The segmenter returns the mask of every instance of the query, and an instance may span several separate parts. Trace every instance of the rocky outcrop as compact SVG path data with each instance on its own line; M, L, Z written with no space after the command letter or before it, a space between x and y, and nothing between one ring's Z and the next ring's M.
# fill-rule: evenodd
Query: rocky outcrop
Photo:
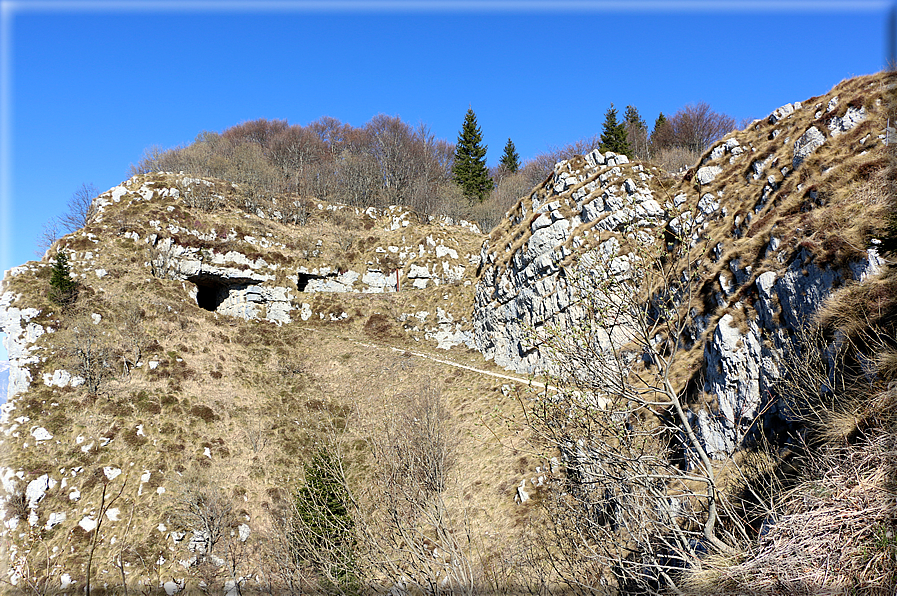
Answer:
M788 267L779 271L766 271L757 276L753 284L757 298L754 304L755 317L743 323L744 329L736 323L732 314L723 314L704 347L704 392L714 397L716 405L691 414L697 433L711 456L723 457L732 453L752 428L760 415L764 414L768 424L776 424L781 417L774 385L779 376L778 362L792 346L789 337L807 324L831 294L847 280L836 270L819 268L813 261L812 255L803 249L793 259ZM861 281L879 272L885 263L873 247L862 261L854 263L850 270L854 280Z
M811 127L795 141L793 151L792 167L795 169L811 154L818 148L825 143L826 139L822 132L821 132L815 126Z
M868 106L882 106L882 85L866 82L861 97L844 106L837 89L807 110L807 102L788 104L710 147L692 177L658 184L657 172L614 155L595 152L557 164L553 175L508 213L506 224L493 234L482 250L483 269L473 310L476 348L501 366L522 373L552 372L552 359L540 350L539 337L547 329L558 335L575 330L584 316L573 279L577 267L607 275L624 275L636 258L629 247L662 234L692 244L696 253L707 255L699 265L704 272L705 303L695 308L688 336L681 339L685 348L700 350L702 366L690 391L702 391L710 400L689 415L698 435L712 457L731 455L761 415L774 425L778 410L774 386L792 334L808 323L832 293L846 283L863 281L884 266L875 237L852 261L835 263L815 242L802 242L815 231L800 225L792 213L821 207L815 184L852 157L864 156L874 170L883 162L873 152L882 150L871 134L859 132L870 118L877 118L873 130L885 126L880 109L873 115ZM840 185L854 173L838 173ZM824 144L828 148L821 159L816 153Z
M481 352L503 367L523 373L542 371L549 363L534 344L534 334L548 326L560 329L571 328L582 318L582 311L576 303L576 290L564 270L575 252L595 247L609 271L619 272L627 268L631 253L620 254L620 234L649 233L664 222L665 208L659 204L649 183L656 174L639 164L630 164L626 156L595 151L587 155L558 163L552 176L529 197L523 198L509 215L509 233L497 243L485 245L481 256L483 269L474 304L475 343Z
M448 284L471 284L480 255L465 249L458 235L480 235L479 227L470 222L443 217L424 218L397 206L361 209L317 201L307 207L342 226L378 231L384 243L359 249L360 234L343 230L337 239L341 249L334 255L320 238L302 245L297 266L284 263L284 253L295 250L289 237L245 232L237 221L218 218L213 228L190 219L179 209L185 196L208 195L222 205L238 190L230 184L168 173L139 175L100 195L95 201L96 215L92 223L108 227L110 222L121 226L122 213L138 208L157 215L148 217L144 229L126 229L120 236L146 248L146 266L154 276L190 283L190 296L202 306L217 313L251 320L258 319L281 324L292 322L301 306L303 293L379 293L410 289L426 289ZM95 251L85 250L71 253L70 260L86 265L95 259ZM278 221L280 213L257 212L252 215L263 220ZM98 239L91 232L81 231L74 235L96 245ZM341 257L346 253L355 255L354 263ZM96 269L98 279L107 274L105 269Z
M31 321L41 313L35 308L21 308L13 306L17 297L13 292L5 292L0 295L0 332L5 333L4 344L9 358L7 394L3 397L7 403L0 407L4 421L13 407L9 400L26 391L32 380L28 365L39 362L39 358L35 353L34 342L47 331L43 326ZM6 273L7 277L14 276L27 270L27 266L11 269Z

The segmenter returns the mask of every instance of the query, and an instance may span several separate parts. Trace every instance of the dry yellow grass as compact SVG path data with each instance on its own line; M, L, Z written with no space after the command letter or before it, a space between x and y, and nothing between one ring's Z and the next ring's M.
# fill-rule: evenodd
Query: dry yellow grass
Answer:
M16 399L13 417L28 416L10 436L3 436L4 465L23 474L17 489L46 473L58 481L40 504L36 525L28 525L25 510L5 549L37 580L48 562L54 583L65 571L82 586L90 535L77 524L98 515L104 486L120 493L118 522L108 518L102 527L94 570L113 587L123 571L131 588L182 577L195 590L201 576L178 563L191 557L173 514L182 478L195 474L215 481L236 503L239 520L253 529L241 559L240 573L263 575L272 512L302 483L303 465L316 445L338 431L352 458L351 482L364 488L367 461L363 444L383 428L395 397L427 385L439 388L462 439L447 498L455 518L465 518L474 532L475 554L494 577L511 577L507 561L533 561L524 538L542 527L538 493L529 505L514 504L515 488L546 466L544 449L534 441L520 413L528 400L501 391L509 382L401 352L423 352L496 373L500 369L463 347L437 353L404 315L441 308L469 319L477 267L468 265L462 281L424 290L377 295L302 294L317 316L285 325L244 321L205 311L189 298L190 283L153 277L144 265L150 256L143 239L156 231L150 220L214 235L213 241L171 231L185 245L205 243L221 254L229 249L277 263L276 284L300 266L363 270L374 266L407 274L411 264L438 264L429 256L398 263L386 246L418 246L435 237L464 255L478 254L483 237L471 232L444 228L408 214L409 226L392 230L354 211L311 207L307 225L296 226L241 211L237 190L217 181L212 188L226 198L212 214L176 201L133 201L110 207L103 220L59 242L75 254L73 270L84 283L80 313L59 311L45 296L50 271L46 261L7 281L4 289L22 295L13 305L41 309L34 322L57 331L36 341L41 361L31 365L32 390ZM758 273L781 266L767 249L772 238L780 239L782 255L805 248L820 265L842 267L865 252L871 238L886 235L888 211L884 148L877 139L887 105L877 103L893 73L856 79L804 104L803 108L775 126L763 121L733 135L747 150L711 184L698 190L693 181L656 175L646 183L663 202L684 191L689 197L682 209L694 209L703 193L721 193L727 211L710 217L700 249L704 255L696 315L706 315L710 328L727 311L743 329L751 317L751 286ZM795 496L785 522L758 547L754 563L706 562L718 590L776 563L776 551L810 548L813 574L820 571L819 544L834 542L839 526L852 533L838 566L839 579L856 574L868 587L885 577L889 537L859 527L863 517L885 524L884 498L892 488L874 466L886 464L894 449L874 442L865 458L848 454L845 459L859 474L855 483L841 466L824 486L835 492L803 511ZM140 325L150 339L138 366L122 377L120 356L98 395L43 385L41 375L72 366L60 346L78 325L93 325L114 349L122 350L128 313L136 301L143 313ZM893 311L894 281L877 279L861 292L847 287L821 318L850 334ZM791 146L804 130L845 112L850 104L866 108L869 120L833 142L831 138L795 172L782 174L781 167L791 168ZM492 231L489 239L503 268L531 237L529 197L510 208L511 216ZM835 443L869 425L869 407L833 413L826 424ZM696 386L704 347L700 341L681 354L672 372L675 387ZM736 259L754 272L718 305L718 276ZM766 157L779 160L769 171L778 187L762 199L767 174L753 181L750 163ZM169 185L171 176L152 174L136 179L130 190ZM601 170L554 198L569 215L571 194L606 170ZM815 118L816 102L825 107L834 94L842 98L834 112ZM897 371L893 350L879 355L881 371ZM28 433L39 425L54 437L35 445ZM283 244L264 250L246 240L247 235ZM48 529L49 513L67 512L66 521ZM818 529L814 543L804 543L801 527ZM796 582L797 567L783 568L782 582ZM689 395L695 406L713 401L713 395ZM345 314L343 321L321 320L316 313ZM843 515L842 525L830 523L823 513ZM881 544L866 560L861 555L869 545ZM103 467L124 471L110 481ZM829 586L814 575L805 586ZM611 236L589 237L587 247ZM620 166L627 177L636 163ZM711 255L719 243L721 256L715 262ZM545 185L535 190L544 202ZM87 233L104 240L96 245Z
M153 277L144 264L148 257L142 243L121 236L135 231L142 238L154 230L146 222L153 219L208 233L213 229L238 230L237 239L210 242L215 251L237 250L252 256L260 249L239 239L250 235L285 244L260 256L281 265L277 280L293 267L330 265L340 259L340 268L382 266L392 254L376 247L426 245L428 236L456 249L461 256L479 253L480 237L469 231L416 222L391 232L353 213L334 219L332 211L313 212L308 224L301 227L250 217L227 203L211 214L195 212L177 202L156 201L108 208L103 221L59 242L73 254L73 274L83 282L77 312L62 312L45 298L50 269L45 262L7 281L4 289L21 295L16 304L41 309L34 322L57 330L36 342L48 359L32 368L32 390L15 400L15 416L28 416L30 422L3 439L4 465L23 474L17 490L44 473L58 481L41 502L35 527L20 518L14 558L25 584L45 578L47 561L52 583L67 573L82 586L90 537L78 524L99 514L103 488L123 492L114 505L120 515L103 523L94 560L94 577L119 585L122 567L131 590L181 577L194 588L202 577L198 568L185 569L178 561L189 560L188 541L174 542L172 532L182 531L175 514L183 478L197 475L220 487L235 503L238 523L247 523L253 532L241 551L240 570L268 582L268 539L274 529L271 516L302 483L304 463L317 443L331 440L335 429L347 444L377 436L394 397L427 384L439 387L462 437L448 497L455 515L467 519L483 557L522 530L530 509L513 504L518 481L535 474L536 458L525 456L521 425L509 430L503 411L511 416L519 404L502 395L504 381L391 349L411 349L490 371L497 368L466 348L438 352L412 326L428 327L413 318L400 323L401 316L428 310L431 326L439 306L468 327L474 287L463 282L389 294L299 294L317 313L308 321L283 325L228 317L199 308L189 296L191 283ZM72 328L89 325L117 355L97 396L88 396L80 389L46 387L40 375L72 367L72 359L58 348L71 341ZM150 340L137 367L123 377L120 359L127 314L136 302L143 314L138 323ZM355 452L352 482L360 491L365 485L365 453ZM27 433L32 426L44 426L54 439L34 446ZM48 515L65 511L66 521L47 529ZM148 181L162 185L168 178L152 175L136 180L133 189ZM304 251L321 239L323 253L309 258ZM350 316L339 322L319 319L318 312ZM118 468L123 474L104 482L103 468ZM94 245L85 233L104 238L104 245ZM434 264L430 256L409 261L417 264ZM369 325L376 313L382 313L382 325ZM179 233L181 243L197 242L195 238ZM86 249L95 252L89 264L83 259ZM102 267L108 274L98 279L93 271ZM68 496L75 487L80 492L77 502ZM468 264L466 280L472 279L475 268Z

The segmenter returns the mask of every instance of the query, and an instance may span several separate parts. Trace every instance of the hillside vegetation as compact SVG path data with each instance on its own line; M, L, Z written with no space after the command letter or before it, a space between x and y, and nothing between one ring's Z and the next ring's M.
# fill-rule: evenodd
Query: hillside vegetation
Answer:
M491 231L463 219L474 211L442 209L447 150L422 130L410 131L385 116L370 125L407 141L423 157L394 163L402 184L385 186L377 197L354 195L350 177L322 188L299 188L303 168L317 167L300 154L274 171L275 144L303 130L269 123L239 133L258 136L258 152L223 135L206 135L191 146L147 155L130 179L94 199L84 227L55 241L43 259L10 270L0 286L0 321L11 354L10 395L2 417L4 539L0 547L4 593L392 593L523 593L891 594L897 586L895 396L897 371L897 276L892 261L897 229L894 206L894 74L846 80L823 96L788 105L711 145L683 175L586 147L522 190ZM365 161L348 146L329 163L364 173ZM75 290L60 296L60 260L67 260Z

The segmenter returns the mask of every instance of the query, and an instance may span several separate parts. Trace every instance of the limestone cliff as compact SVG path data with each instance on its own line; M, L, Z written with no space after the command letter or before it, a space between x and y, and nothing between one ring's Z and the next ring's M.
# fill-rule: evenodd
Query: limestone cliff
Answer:
M699 394L712 397L713 405L694 408L693 421L710 454L730 455L761 411L773 416L777 407L769 388L778 375L776 365L789 336L809 320L834 290L849 282L861 282L885 266L879 250L886 223L884 207L875 191L883 186L887 143L895 141L893 129L888 129L888 97L896 83L893 74L847 80L822 96L786 106L715 143L684 177L673 177L647 164L629 163L625 156L595 152L556 165L552 176L517 203L483 248L483 270L477 290L473 317L477 349L500 365L524 374L543 371L551 364L535 340L543 329L562 334L574 330L584 313L568 270L584 255L615 273L627 270L635 256L626 240L641 235L651 240L664 230L689 236L695 253L702 254L700 290L704 305L694 312L689 337L680 338L701 362L688 400L699 401ZM678 379L683 389L688 379Z

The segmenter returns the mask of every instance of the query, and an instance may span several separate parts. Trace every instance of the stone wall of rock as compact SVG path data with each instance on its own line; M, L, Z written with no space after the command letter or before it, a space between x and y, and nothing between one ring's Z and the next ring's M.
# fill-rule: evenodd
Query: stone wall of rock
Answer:
M657 202L651 182L655 174L641 164L630 164L627 156L595 151L587 155L556 164L553 175L529 196L523 199L509 215L509 231L497 242L484 245L482 255L483 268L474 303L475 340L478 350L501 366L522 373L542 371L548 364L544 355L532 345L534 333L549 325L561 329L574 326L583 315L575 302L575 290L564 271L574 253L593 247L612 273L628 269L631 253L620 254L620 236L641 233L653 238L655 229L665 224L665 208Z
M44 327L31 321L39 314L39 310L35 308L20 308L11 306L16 300L16 294L7 291L0 294L0 330L5 334L4 345L8 353L9 365L9 374L6 404L0 407L5 418L7 412L9 400L26 391L32 380L28 365L39 361L38 355L34 353L34 342L47 331ZM7 276L14 276L24 271L24 266L7 271Z
M690 241L698 253L707 249L703 268L713 289L701 311L696 313L684 345L702 348L702 384L693 388L712 397L712 404L691 413L692 422L710 454L719 457L733 452L760 415L777 417L779 405L772 389L791 334L811 319L831 293L850 280L861 281L885 267L875 237L863 253L844 267L821 264L817 255L800 244L815 231L799 226L791 208L780 214L777 209L794 196L805 197L804 210L819 207L816 187L851 157L865 156L874 165L890 138L883 115L881 94L894 87L874 82L852 83L862 87L863 105L839 103L839 87L811 102L789 104L716 143L684 178L659 184L659 172L616 155L593 153L556 164L553 175L508 213L507 220L482 248L483 267L474 305L475 344L481 352L501 366L522 373L551 372L552 359L538 349L538 334L548 326L560 334L575 328L584 317L569 275L574 263L624 276L634 256L625 250L635 236L648 243L662 231ZM759 248L751 239L765 236L769 240ZM824 160L816 156L823 144L827 147Z

